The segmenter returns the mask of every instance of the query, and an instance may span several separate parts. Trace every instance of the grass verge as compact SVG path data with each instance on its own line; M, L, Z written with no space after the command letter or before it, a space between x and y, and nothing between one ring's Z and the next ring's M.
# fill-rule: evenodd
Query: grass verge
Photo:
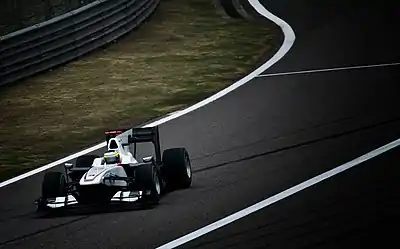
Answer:
M132 126L154 117L179 109L198 101L229 85L238 77L249 71L269 52L277 47L280 35L277 28L272 23L254 23L223 18L217 14L211 0L163 0L151 19L140 27L115 43L71 63L11 85L0 88L0 176L1 180L42 165L50 161L103 140L103 131L109 128Z

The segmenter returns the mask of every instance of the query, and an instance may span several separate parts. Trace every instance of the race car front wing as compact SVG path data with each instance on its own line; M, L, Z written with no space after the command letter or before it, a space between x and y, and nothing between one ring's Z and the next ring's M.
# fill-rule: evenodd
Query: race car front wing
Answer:
M54 209L68 206L79 205L79 204L75 197L74 196L69 194L70 195L53 198L48 198L46 199L40 198L34 202L37 205L42 207L45 206ZM142 191L119 191L111 198L111 202L118 203L116 202L125 203L131 203L136 202L139 198L143 196L144 192Z

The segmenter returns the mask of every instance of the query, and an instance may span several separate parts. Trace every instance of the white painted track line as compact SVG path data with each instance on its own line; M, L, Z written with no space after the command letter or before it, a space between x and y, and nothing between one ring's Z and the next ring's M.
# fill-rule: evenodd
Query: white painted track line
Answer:
M289 51L293 44L295 40L295 34L291 27L284 21L271 13L263 7L258 0L249 0L249 2L257 11L259 13L275 23L281 28L284 34L284 40L281 47L273 57L258 68L240 80L226 88L204 100L193 105L185 109L159 120L145 126L145 127L156 126L191 112L204 106L220 98L252 80L270 67L284 57L285 54Z
M53 162L44 166L41 167L25 173L18 176L2 182L0 184L0 188L8 185L28 177L41 172L49 169L56 166L69 161L79 156L84 155L104 147L106 146L106 142L104 142L84 150L71 155Z
M343 71L361 69L371 68L384 67L398 66L400 63L383 63L381 64L364 65L356 66L339 67L333 68L318 69L308 70L295 71L287 72L276 73L266 74L262 74L256 77L263 77L284 76L289 75L306 74L317 73L326 72L339 71Z
M151 127L159 125L191 112L204 106L218 99L231 92L237 88L245 84L266 70L285 56L292 46L295 40L295 34L291 27L286 22L272 14L262 6L258 0L249 0L249 3L263 16L280 26L284 34L284 40L282 45L275 55L262 65L251 73L235 83L208 98L185 109L171 114L161 119L143 126L146 127ZM106 146L105 142L61 159L28 172L0 183L0 188L1 188L18 181L44 171L78 157L79 156L89 153Z
M290 188L253 205L246 208L226 217L177 239L166 244L156 248L157 249L168 249L177 247L224 226L264 208L269 206L279 201L297 193L307 188L327 179L366 161L386 152L400 145L400 138L390 143L370 152L351 161L346 163L326 172L301 183Z

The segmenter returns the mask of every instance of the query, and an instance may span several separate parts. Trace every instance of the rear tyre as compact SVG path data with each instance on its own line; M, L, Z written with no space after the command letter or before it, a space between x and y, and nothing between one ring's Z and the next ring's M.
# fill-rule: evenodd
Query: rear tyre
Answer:
M81 155L83 156L79 156L76 160L75 167L78 168L90 168L92 166L93 162L99 156L95 155Z
M48 198L52 198L64 196L66 195L66 179L64 174L60 172L46 172L42 184L42 197L46 199Z
M154 165L150 164L146 164L148 165L139 166L136 170L136 177L139 187L139 189L143 191L144 193L142 197L142 204L151 205L156 205L159 203L161 192L161 183L158 172L157 171Z
M78 169L80 170L74 170L69 172L68 175L71 179L73 181L79 181L86 171L92 166L93 162L99 156L95 155L81 155L83 156L79 156L76 160L74 168Z
M175 188L188 188L191 186L192 178L192 171L190 158L188 153L185 148L171 148L173 149L168 149L163 152L163 156L162 161L165 168L165 173L167 177L170 187Z

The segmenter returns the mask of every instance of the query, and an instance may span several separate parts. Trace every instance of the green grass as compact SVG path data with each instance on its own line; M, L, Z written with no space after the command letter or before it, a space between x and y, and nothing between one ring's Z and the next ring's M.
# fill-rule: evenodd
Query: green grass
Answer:
M61 157L103 140L103 131L110 128L132 126L144 121L184 107L202 99L233 83L234 79L252 69L268 52L277 47L279 34L276 27L268 22L258 23L223 18L217 15L211 0L163 0L151 19L139 28L113 44L66 65L30 78L21 82L0 88L0 175L1 179L39 166L57 158Z

